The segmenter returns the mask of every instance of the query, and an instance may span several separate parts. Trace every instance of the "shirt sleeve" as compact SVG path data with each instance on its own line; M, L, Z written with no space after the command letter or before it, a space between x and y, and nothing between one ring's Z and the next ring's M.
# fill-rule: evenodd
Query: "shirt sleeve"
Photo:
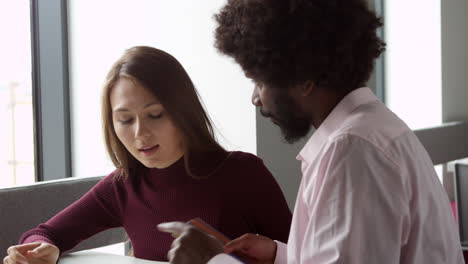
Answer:
M208 263L209 264L235 264L244 263L239 260L227 254L219 254L212 258ZM275 241L277 244L277 251L275 260L274 264L287 264L286 253L286 247L287 245L279 241Z
M275 257L274 264L287 264L287 245L279 241L275 241L277 245L276 255Z
M255 157L255 161L251 163L250 171L252 176L248 180L248 184L247 188L244 188L244 194L246 194L244 204L247 205L249 218L253 220L254 227L258 234L283 242L287 242L291 224L292 215L282 191L274 177L266 167L261 159Z
M381 150L377 148L366 140L355 136L344 136L332 143L318 166L317 177L309 183L301 194L307 205L309 219L300 230L305 230L305 234L293 234L302 238L299 254L303 264L336 264L340 263L355 264L387 264L400 262L401 248L406 242L406 235L409 231L409 215L404 187L398 166Z
M121 226L121 215L116 196L116 184L113 178L113 173L99 182L81 198L60 212L45 223L41 224L35 228L24 233L20 239L19 244L34 242L47 242L55 245L63 252L72 248L80 242L97 233L107 229Z
M242 264L244 263L231 256L227 254L218 254L210 260L207 264Z

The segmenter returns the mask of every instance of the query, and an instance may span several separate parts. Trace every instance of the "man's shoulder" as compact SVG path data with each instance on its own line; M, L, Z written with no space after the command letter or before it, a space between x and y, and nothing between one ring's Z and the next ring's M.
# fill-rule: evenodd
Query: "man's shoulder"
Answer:
M397 116L387 108L378 104L376 105L369 105L352 113L330 137L329 140L334 141L339 140L346 137L357 140L360 139L365 140L375 147L383 150L388 148L395 141L403 135L411 131L411 129Z

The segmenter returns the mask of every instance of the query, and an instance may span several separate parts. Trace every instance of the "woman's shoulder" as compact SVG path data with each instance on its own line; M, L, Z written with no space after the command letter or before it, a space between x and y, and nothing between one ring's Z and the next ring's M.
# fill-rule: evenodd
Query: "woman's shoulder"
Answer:
M256 195L259 189L277 188L278 185L274 177L266 166L261 158L251 153L239 151L232 151L229 157L230 161L226 167L225 171L225 179L229 179L229 184L239 187L244 190L244 194L249 193Z
M129 178L126 178L119 174L121 170L117 169L112 172L103 178L90 190L91 194L99 200L104 203L113 203L113 201L117 203L121 203L128 198L130 191L131 186Z
M93 187L96 191L100 191L113 190L124 188L128 181L129 180L121 175L121 169L115 169L115 170L106 176L105 176Z
M263 160L259 157L254 154L248 152L238 151L232 151L230 152L229 153L229 158L231 162L237 164L237 163L250 164L252 165L257 164L263 164Z
M229 170L236 173L242 172L241 175L260 175L265 173L269 174L269 172L261 158L251 153L239 151L230 152L228 160L229 160L228 164Z

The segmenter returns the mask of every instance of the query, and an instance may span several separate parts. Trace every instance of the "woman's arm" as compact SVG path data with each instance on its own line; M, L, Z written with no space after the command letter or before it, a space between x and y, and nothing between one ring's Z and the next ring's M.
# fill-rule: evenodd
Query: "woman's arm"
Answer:
M261 159L256 157L254 161L249 167L250 173L249 171L250 177L248 178L249 184L245 186L247 187L246 198L245 204L249 205L247 214L248 213L253 220L255 227L258 231L257 233L275 240L283 242L287 242L292 219L292 215L281 189L274 177L266 167Z
M97 233L107 229L121 226L121 209L120 205L121 201L118 196L118 183L113 180L113 173L102 180L97 184L81 198L44 223L35 228L24 233L20 239L19 243L22 244L34 242L46 242L55 245L63 252L74 247L83 240Z

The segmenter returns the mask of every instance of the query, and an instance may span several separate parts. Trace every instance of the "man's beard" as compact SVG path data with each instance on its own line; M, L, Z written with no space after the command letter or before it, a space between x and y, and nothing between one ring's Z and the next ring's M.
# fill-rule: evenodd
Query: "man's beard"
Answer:
M289 95L283 94L284 95L277 96L274 100L274 113L264 111L260 108L260 112L264 117L271 118L280 127L283 138L287 143L291 144L297 141L303 137L307 135L310 130L311 126L309 119L307 118L305 114Z

